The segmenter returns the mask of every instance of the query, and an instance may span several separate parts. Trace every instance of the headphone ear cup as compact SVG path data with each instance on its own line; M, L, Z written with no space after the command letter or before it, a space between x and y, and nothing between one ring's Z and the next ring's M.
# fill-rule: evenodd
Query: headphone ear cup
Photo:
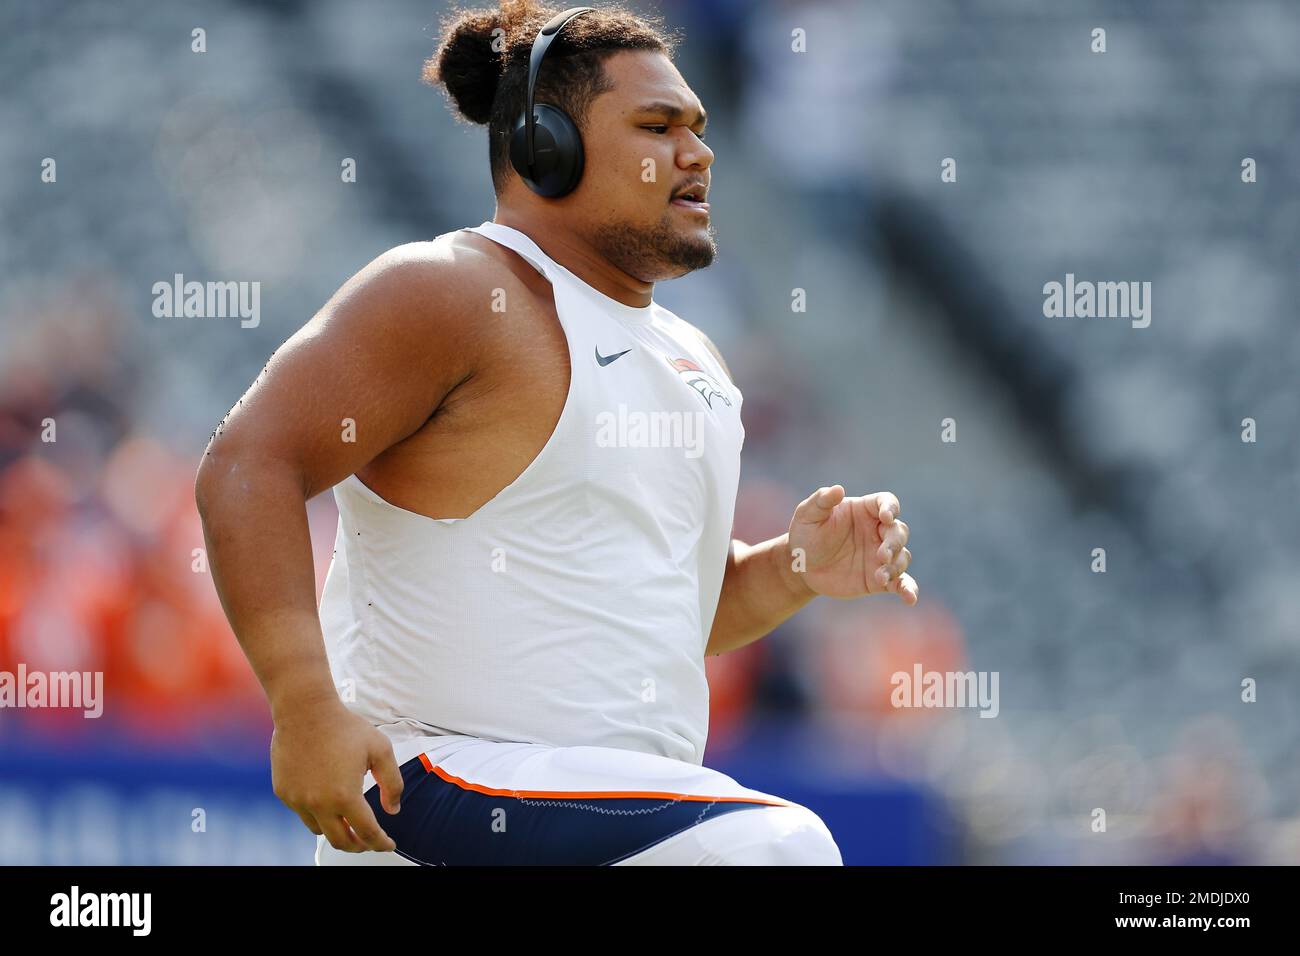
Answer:
M580 134L572 120L558 108L545 104L534 104L534 165L530 176L527 161L526 116L521 114L514 125L510 142L510 159L515 170L529 187L537 194L549 198L558 198L572 191L580 181L584 164L584 156Z

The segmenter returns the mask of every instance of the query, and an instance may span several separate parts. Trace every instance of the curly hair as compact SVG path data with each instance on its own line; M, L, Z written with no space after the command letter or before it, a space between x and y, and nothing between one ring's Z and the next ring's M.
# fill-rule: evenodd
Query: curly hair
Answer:
M530 52L539 29L565 8L547 6L530 0L502 0L496 10L450 10L443 23L441 44L423 66L422 79L431 85L443 87L458 117L471 123L488 126L490 167L495 191L499 196L513 171L509 158L509 139L515 120L524 112ZM569 114L581 132L585 130L588 106L596 96L613 88L604 68L604 60L620 50L648 50L672 57L679 38L663 31L659 18L638 16L621 6L603 6L570 21L550 46L536 83L535 100L557 106Z

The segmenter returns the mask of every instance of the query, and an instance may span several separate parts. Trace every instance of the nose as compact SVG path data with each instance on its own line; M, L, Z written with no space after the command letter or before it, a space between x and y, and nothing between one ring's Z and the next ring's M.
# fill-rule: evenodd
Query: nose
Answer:
M684 141L677 154L677 163L679 168L688 169L694 168L701 169L706 169L712 164L714 157L713 151L692 131L688 129L684 131Z

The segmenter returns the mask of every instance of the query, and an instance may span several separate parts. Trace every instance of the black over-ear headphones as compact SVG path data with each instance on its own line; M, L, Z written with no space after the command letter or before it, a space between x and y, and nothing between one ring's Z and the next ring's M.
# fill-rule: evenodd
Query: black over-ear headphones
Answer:
M513 168L532 191L544 197L558 198L570 192L577 186L583 172L584 156L580 134L573 120L561 109L547 104L534 104L534 90L539 70L547 49L568 21L595 8L589 7L574 7L559 13L539 31L531 50L525 110L515 122L510 139L510 157Z

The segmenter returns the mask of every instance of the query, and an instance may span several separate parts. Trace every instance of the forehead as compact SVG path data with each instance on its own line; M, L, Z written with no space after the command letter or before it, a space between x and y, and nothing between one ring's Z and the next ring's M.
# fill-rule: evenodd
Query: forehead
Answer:
M605 62L605 72L613 84L613 89L595 99L593 107L602 105L607 109L626 111L645 103L656 102L670 103L692 114L702 108L700 101L671 60L663 54L655 51L625 50L611 55Z

